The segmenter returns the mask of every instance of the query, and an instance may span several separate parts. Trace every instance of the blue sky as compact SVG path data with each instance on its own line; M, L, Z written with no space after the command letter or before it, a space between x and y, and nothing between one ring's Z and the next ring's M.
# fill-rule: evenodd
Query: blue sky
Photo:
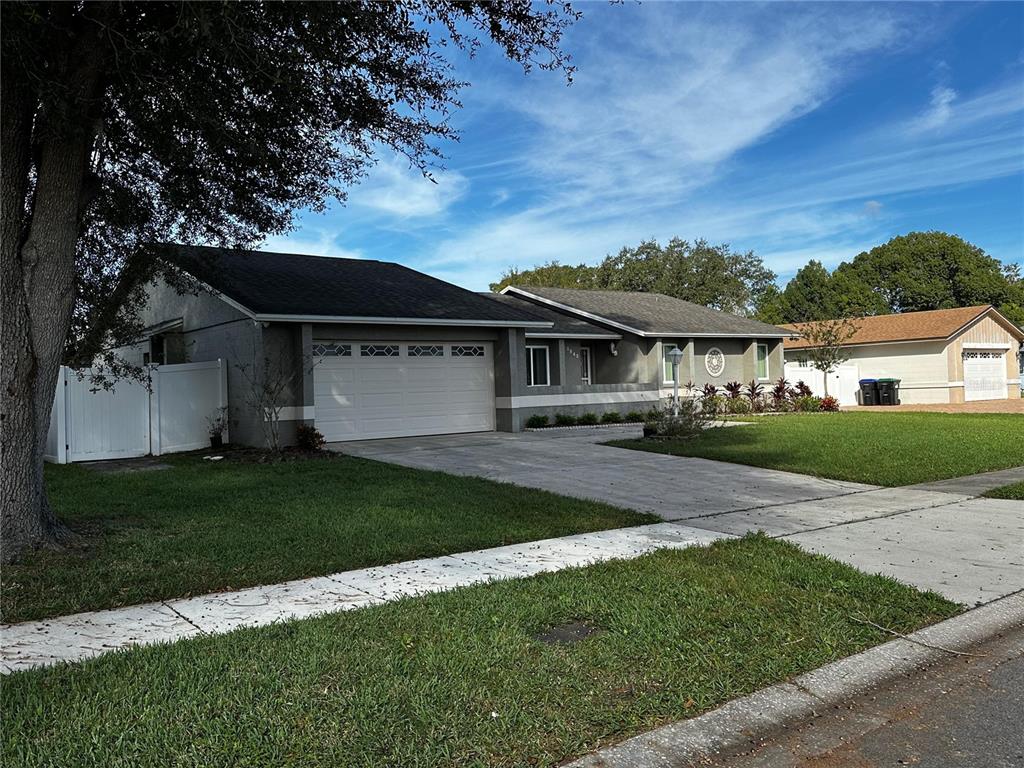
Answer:
M464 108L452 117L462 141L441 146L447 158L431 184L399 158L383 154L364 183L352 189L346 205L300 216L294 233L268 240L266 249L396 261L471 289L484 289L509 266L527 268L552 259L567 263L592 262L645 238L703 238L755 251L783 282L812 257L831 267L895 235L915 230L941 229L961 235L1005 262L1024 263L1024 4L695 4L649 2L639 5L582 4L585 17L565 40L579 70L569 88L557 73L533 72L529 76L488 49L457 72L473 84L462 93Z

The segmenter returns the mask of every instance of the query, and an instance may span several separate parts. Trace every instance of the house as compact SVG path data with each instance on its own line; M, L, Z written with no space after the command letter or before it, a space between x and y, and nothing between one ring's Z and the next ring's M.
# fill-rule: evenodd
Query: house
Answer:
M857 330L845 345L850 357L842 369L851 370L850 378L900 378L900 398L902 403L958 403L969 401L1020 397L1020 366L1018 356L1024 337L1024 332L991 305L856 318ZM807 352L811 346L805 338L790 338L785 343L786 365L808 369ZM784 325L798 334L806 324Z
M397 264L387 262L185 246L160 246L160 256L210 289L184 295L161 280L150 284L143 319L147 329L135 351L137 362L168 363L227 360L232 442L261 444L263 415L252 409L247 372L262 369L281 380L280 411L282 442L292 442L297 424L312 424L330 441L496 430L519 431L528 417L537 414L646 410L672 394L672 375L667 353L677 345L684 353L679 373L680 383L768 380L781 375L785 330L657 294L510 288L499 295L472 292Z

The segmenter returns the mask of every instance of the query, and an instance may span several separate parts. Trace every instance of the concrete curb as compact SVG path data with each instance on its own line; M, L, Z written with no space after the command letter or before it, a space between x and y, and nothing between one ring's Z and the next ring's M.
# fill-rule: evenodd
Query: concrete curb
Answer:
M859 694L948 656L944 651L921 644L956 650L964 650L1006 630L1024 625L1024 590L913 633L907 639L899 638L801 675L788 682L768 687L698 717L669 724L569 763L566 768L683 768L699 762L708 755L744 744L794 723L816 716L822 709L837 705Z

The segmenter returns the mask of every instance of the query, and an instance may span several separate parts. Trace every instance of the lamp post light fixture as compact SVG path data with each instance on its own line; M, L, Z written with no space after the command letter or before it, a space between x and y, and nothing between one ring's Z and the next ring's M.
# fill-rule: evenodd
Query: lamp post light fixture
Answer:
M672 366L673 388L673 416L679 416L679 364L685 353L677 347L679 346L674 346L668 353Z

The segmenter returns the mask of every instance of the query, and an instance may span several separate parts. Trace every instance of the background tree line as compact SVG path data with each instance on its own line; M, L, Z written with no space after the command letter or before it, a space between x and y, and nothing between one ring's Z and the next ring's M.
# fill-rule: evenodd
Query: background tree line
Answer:
M1024 279L1018 264L1004 264L960 237L940 232L911 232L860 254L829 272L819 261L811 260L781 289L775 284L776 276L754 252L736 253L727 244L713 245L702 239L692 243L676 238L663 247L656 240L645 241L635 248L624 247L595 266L559 264L556 260L530 270L509 269L491 288L496 291L510 284L571 288L658 292L721 310L748 316L773 324L951 308L987 304L995 305L1014 322L1024 326Z

